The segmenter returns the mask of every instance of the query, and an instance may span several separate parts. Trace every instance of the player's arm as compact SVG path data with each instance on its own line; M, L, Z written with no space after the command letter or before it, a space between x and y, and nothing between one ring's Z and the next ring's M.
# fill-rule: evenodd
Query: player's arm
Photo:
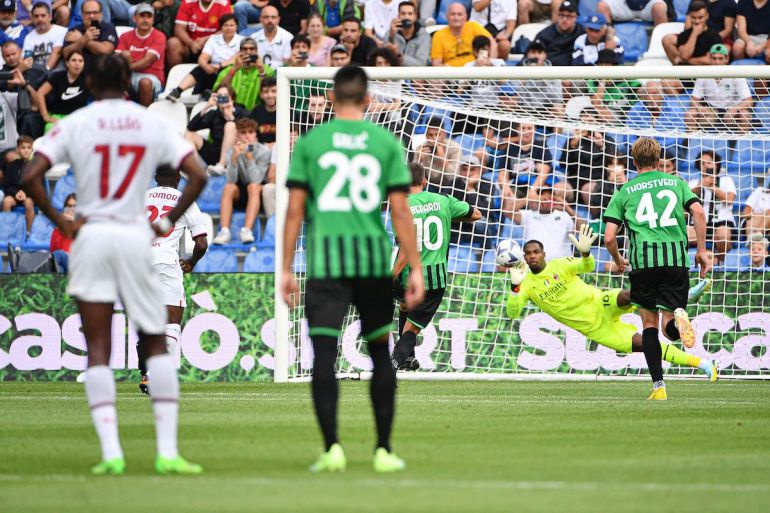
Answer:
M706 219L705 212L702 205L699 201L695 201L689 205L689 211L693 219L696 236L697 251L696 254L696 262L700 268L700 277L704 279L711 266L710 261L706 255L706 248L705 244L706 232Z
M283 260L282 264L283 276L282 294L284 301L291 307L295 307L299 299L298 290L298 286L291 270L291 265L295 251L296 242L300 232L301 226L305 213L305 206L308 192L305 188L295 187L291 187L289 195L289 201L284 229L283 242Z
M182 260L181 265L183 272L187 273L192 272L195 266L205 254L208 248L208 243L206 233L195 236L193 239L194 243L193 251L191 257L192 258Z
M207 175L203 170L199 163L194 153L190 153L182 160L181 167L181 171L187 175L187 182L177 203L167 216L159 219L153 226L158 235L168 232L176 222L188 209L199 195L206 183L207 179Z
M511 291L507 297L506 306L506 314L509 318L514 319L518 317L528 301L528 296L526 287L522 287L521 284L526 276L527 272L527 268L525 262L521 262L509 269L511 284Z
M22 186L24 190L41 212L52 221L67 238L72 238L80 224L82 224L82 219L74 222L68 221L52 206L45 191L43 184L43 178L47 170L51 168L51 163L48 158L40 153L36 153L32 160L25 166L22 175Z
M394 264L392 272L392 276L394 279L402 273L405 268L407 264L407 260L404 252L399 250L396 261Z
M415 230L410 209L409 209L406 192L393 190L388 196L391 206L391 217L393 226L400 242L400 251L404 253L406 261L410 267L410 271L405 296L405 302L408 309L412 309L423 301L424 295L424 284L419 253L417 250Z
M603 220L605 223L604 242L605 246L613 258L619 273L623 273L630 263L622 257L619 251L617 240L617 234L624 218L624 205L623 198L618 191L612 196L603 216Z
M468 215L460 218L456 218L451 221L455 222L474 222L480 219L481 215L480 211L476 208L472 207Z

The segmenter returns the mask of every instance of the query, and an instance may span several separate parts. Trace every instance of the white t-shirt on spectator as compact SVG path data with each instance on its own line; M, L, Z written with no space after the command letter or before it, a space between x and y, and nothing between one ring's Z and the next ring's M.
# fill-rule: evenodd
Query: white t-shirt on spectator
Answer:
M764 214L770 212L770 189L762 187L759 187L752 192L746 201L746 205L752 209L752 214Z
M28 33L24 39L23 48L23 57L26 58L32 57L35 64L46 65L49 57L55 47L62 47L67 30L65 27L53 24L48 32L42 34L34 30Z
M272 41L268 41L264 29L261 29L252 36L257 43L258 53L264 64L274 68L279 66L290 59L292 34L279 26L276 28L277 32Z
M0 152L17 147L16 146L18 136L16 117L17 113L18 93L12 92L0 92Z
M752 96L748 82L745 78L730 78L718 80L710 78L705 79L697 79L693 88L692 97L697 100L703 99L710 107L717 109L726 109L734 107L743 100Z
M471 82L471 89L469 92L470 103L474 106L481 107L498 105L499 101L499 95L501 82L493 80L476 80ZM505 60L494 58L489 60L493 67L501 67L506 65ZM470 61L463 66L467 67L476 67L476 61Z
M398 6L401 0L391 0L390 4L385 4L383 0L367 0L365 7L365 18L363 24L364 29L372 29L376 37L383 41L388 41L391 21L398 16Z
M474 5L480 2L480 0L473 0L469 20L477 22L483 26L490 22L500 30L504 30L507 20L517 20L517 0L491 0L491 4L486 8L482 9L480 12L476 11Z
M524 229L524 240L536 239L543 243L546 259L549 261L555 258L567 257L573 255L571 244L567 235L574 230L575 223L569 214L558 209L548 214L543 214L537 211L529 210L521 210L521 224Z
M224 40L224 36L220 33L212 36L207 40L203 47L202 52L211 56L210 64L218 64L226 61L238 53L240 49L240 44L243 39L243 36L235 34L229 43Z
M731 204L721 201L715 201L714 195L712 191L708 189L701 189L701 197L706 215L706 221L713 223L730 222L735 224L735 221ZM737 189L733 180L730 176L719 176L718 188L727 193L737 194ZM698 186L701 179L695 179L688 182L691 188Z

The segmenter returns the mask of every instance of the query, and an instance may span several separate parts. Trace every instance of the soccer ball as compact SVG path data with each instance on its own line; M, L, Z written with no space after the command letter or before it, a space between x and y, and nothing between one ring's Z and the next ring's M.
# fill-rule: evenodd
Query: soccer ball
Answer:
M513 266L523 259L523 253L519 243L510 239L500 241L496 249L496 256L495 260L498 266L511 267Z

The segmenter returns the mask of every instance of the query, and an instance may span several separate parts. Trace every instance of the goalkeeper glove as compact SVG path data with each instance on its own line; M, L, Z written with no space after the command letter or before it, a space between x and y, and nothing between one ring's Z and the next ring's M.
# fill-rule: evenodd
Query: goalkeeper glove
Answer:
M528 268L525 262L520 261L508 269L510 275L511 285L511 290L514 294L519 292L519 286L525 278L528 272Z
M569 234L569 237L576 249L583 255L590 253L591 246L592 246L599 236L599 234L594 234L592 228L586 223L584 223L578 232L578 239L573 234Z

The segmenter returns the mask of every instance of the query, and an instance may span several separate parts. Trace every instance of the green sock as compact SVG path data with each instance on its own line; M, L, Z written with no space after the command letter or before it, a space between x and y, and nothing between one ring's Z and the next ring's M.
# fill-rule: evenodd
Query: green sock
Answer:
M701 358L687 353L672 344L665 343L661 342L662 359L668 362L678 365L684 365L692 367L698 367L701 362Z

